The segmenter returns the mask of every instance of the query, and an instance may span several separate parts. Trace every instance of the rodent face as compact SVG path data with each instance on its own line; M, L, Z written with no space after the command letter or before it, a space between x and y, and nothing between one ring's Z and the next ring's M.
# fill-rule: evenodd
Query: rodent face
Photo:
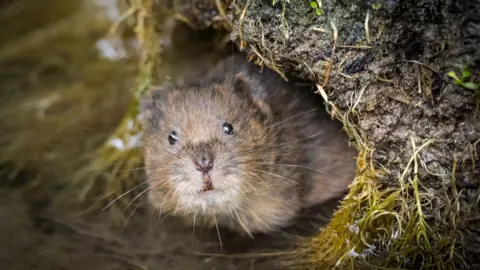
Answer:
M178 90L164 93L165 99L157 102L154 98L152 108L147 112L151 117L147 123L145 140L146 166L151 188L150 196L162 199L161 211L173 210L186 213L217 213L224 212L231 213L231 208L239 208L247 195L261 189L262 182L254 176L250 162L258 152L253 150L269 143L270 135L264 129L269 120L251 104L220 85L211 90L195 91ZM263 161L272 155L267 148L261 154Z

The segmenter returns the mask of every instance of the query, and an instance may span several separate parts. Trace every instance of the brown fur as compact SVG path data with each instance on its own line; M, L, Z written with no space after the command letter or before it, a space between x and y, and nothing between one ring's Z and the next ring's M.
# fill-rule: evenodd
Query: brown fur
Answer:
M355 170L355 151L348 146L348 139L337 122L332 121L326 112L313 101L314 96L293 88L269 69L260 74L258 69L240 56L233 56L220 63L201 79L177 85L166 84L146 95L141 104L141 112L146 125L144 138L146 170L150 186L149 197L152 205L162 212L185 216L187 221L200 225L213 226L217 224L242 233L268 232L287 225L293 220L302 208L321 203L343 193L354 178ZM202 173L195 169L194 160L199 160L203 157L213 160L213 168L209 174L214 190L209 196L203 192ZM229 135L222 133L222 125L225 121L233 126L235 134ZM172 146L167 139L171 131L177 131L179 141Z

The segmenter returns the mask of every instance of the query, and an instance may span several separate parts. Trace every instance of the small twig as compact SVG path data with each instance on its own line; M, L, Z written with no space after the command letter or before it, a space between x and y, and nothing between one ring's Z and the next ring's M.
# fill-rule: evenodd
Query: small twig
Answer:
M319 32L324 33L328 31L324 28L317 27L313 27L310 29L316 32Z
M265 36L264 29L263 25L261 21L258 21L258 22L260 25L262 35L260 36L262 36L261 41L262 48L271 54L271 51L267 48L265 40Z
M387 96L392 99L406 104L408 105L411 104L411 99L407 96L400 93L388 93Z
M284 32L283 33L285 38L288 38L289 36L288 29L289 31L289 26L287 21L285 17L285 13L286 7L285 1L282 1L282 22L280 26L280 28L284 28Z
M439 73L439 71L433 67L427 64L414 60L407 60L407 62L418 64L426 67L437 73Z
M317 77L315 73L310 67L304 60L300 60L310 72L311 73L314 80L316 81ZM310 85L309 83L308 85Z
M406 166L404 170L399 179L401 184L403 185L404 184L404 180L407 174L410 169L412 163L417 156L423 149L435 141L432 139L429 140L418 148L414 149L414 152L412 156Z
M371 49L372 47L373 46L363 45L337 45L338 48L344 48L361 49Z
M417 79L418 93L420 94L422 93L422 89L421 76L420 72L422 71L418 71L417 75Z
M357 100L353 106L351 110L354 111L356 107L359 103L366 89L370 83L368 83L363 87L362 88L357 99Z
M369 11L367 11L365 22L364 24L366 37L367 43L370 44L371 42L371 40L369 30Z
M256 48L255 46L251 45L250 46L251 48L255 53L263 62L264 63L269 67L275 71L286 81L288 81L288 79L283 73L283 72L278 69L274 63L270 64L268 64L268 62L260 53Z
M339 63L338 68L337 70L340 75L345 77L346 78L350 79L354 79L354 77L346 74L342 72L341 68L343 64L346 60L347 59L344 59Z
M325 73L325 79L323 85L322 83L322 88L323 88L328 84L331 70L333 64L333 60L335 53L336 44L338 39L338 31L335 24L331 21L330 22L331 26L333 30L333 39L334 43L332 48L332 52L331 52L329 64Z
M376 36L377 41L378 40L383 32L385 27L384 23L383 25L382 23L379 28L380 28Z
M174 13L172 17L177 20L182 22L188 25L189 27L194 29L195 27L195 26L187 17L182 14L178 13Z
M244 22L247 9L250 3L250 0L248 0L246 4L245 5L240 17L239 22L239 31L240 45L240 49L242 49L245 47L245 43L243 39L243 24Z
M383 82L388 83L393 83L394 81L393 79L389 79L378 77L380 76L375 76L376 79Z
M233 27L231 23L228 19L222 4L220 0L215 0L215 2L217 9L225 22L227 23L227 30L231 31Z
M116 31L122 22L128 18L130 16L138 9L132 6L127 11L122 14L120 18L115 21L110 28L108 32L108 35L113 35Z

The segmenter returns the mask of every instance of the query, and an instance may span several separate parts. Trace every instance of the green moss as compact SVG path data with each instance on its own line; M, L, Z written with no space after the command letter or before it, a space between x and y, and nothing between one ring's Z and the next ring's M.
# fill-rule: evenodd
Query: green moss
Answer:
M313 0L315 1L310 1L310 7L314 10L317 15L318 16L319 16L323 15L322 4L321 0Z
M457 242L459 231L445 230L445 226L449 226L448 222L438 223L433 226L427 224L423 210L427 205L434 204L432 196L422 192L417 174L419 163L416 157L423 147L428 146L432 141L428 141L418 149L399 181L405 181L399 189L385 190L380 187L378 180L386 171L376 170L369 161L371 152L363 151L359 154L357 176L349 194L345 199L328 226L316 237L305 243L295 254L294 261L304 263L296 266L300 269L330 269L336 267L344 269L368 269L372 267L398 269L403 268L412 269L417 263L421 263L424 269L455 269L455 262L461 258L457 248L462 244ZM441 196L441 200L437 206L448 209L446 215L455 219L460 215L452 206L458 204L457 197ZM450 231L450 234L440 233Z
M457 85L459 85L465 88L473 90L480 90L480 83L476 83L472 81L469 81L470 78L472 74L471 70L469 68L462 65L457 65L458 71L456 72L452 70L447 73L447 76L453 79L453 83ZM456 73L458 72L459 74Z
M372 9L376 10L380 10L382 6L381 2L377 2L377 3L372 4Z

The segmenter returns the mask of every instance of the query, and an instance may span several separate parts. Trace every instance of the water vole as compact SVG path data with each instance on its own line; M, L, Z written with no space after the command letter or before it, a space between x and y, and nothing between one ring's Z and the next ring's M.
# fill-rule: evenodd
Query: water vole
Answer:
M144 124L144 143L145 165L149 186L149 200L154 207L163 213L169 213L182 216L194 225L223 226L240 233L268 232L287 225L293 220L302 208L318 204L342 194L353 180L356 168L355 159L356 151L348 145L348 138L341 129L341 125L331 120L330 116L312 100L313 95L295 89L274 72L266 69L261 74L258 68L238 54L227 58L201 78L176 85L167 83L147 93L141 102L140 110Z

